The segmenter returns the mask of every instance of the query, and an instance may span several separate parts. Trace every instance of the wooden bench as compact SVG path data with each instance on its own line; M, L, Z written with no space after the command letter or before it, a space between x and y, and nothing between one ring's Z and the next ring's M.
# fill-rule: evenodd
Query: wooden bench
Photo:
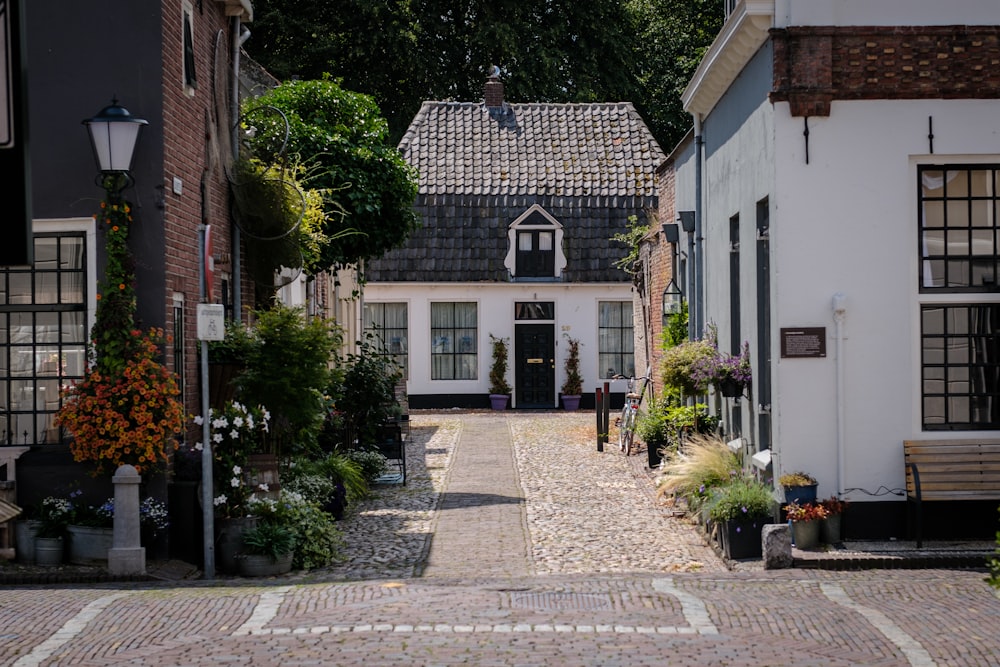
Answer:
M922 502L930 501L1000 500L1000 440L916 440L904 441L907 502L913 499L916 518L915 535L918 548L922 547Z

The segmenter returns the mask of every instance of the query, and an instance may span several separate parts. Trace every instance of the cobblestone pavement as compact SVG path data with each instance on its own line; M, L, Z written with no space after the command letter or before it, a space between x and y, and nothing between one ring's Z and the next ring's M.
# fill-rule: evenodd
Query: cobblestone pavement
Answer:
M654 501L652 480L639 457L625 458L613 448L597 453L589 415L562 413L430 413L414 415L407 486L387 488L355 508L345 524L346 561L326 570L266 580L0 588L0 665L193 665L197 664L284 665L610 665L983 666L1000 664L1000 600L984 582L984 572L968 570L872 570L852 571L729 569L703 542L694 528Z

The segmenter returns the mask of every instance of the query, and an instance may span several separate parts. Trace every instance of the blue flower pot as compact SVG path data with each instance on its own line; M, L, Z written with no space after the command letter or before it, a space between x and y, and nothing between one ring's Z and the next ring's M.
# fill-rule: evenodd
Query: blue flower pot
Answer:
M817 499L817 484L806 486L783 487L783 490L786 504L796 503L800 505L807 503L815 503Z

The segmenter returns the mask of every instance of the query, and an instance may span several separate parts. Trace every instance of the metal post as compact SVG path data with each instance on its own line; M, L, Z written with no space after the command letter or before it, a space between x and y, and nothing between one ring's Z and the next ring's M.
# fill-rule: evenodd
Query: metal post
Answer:
M204 417L202 427L202 502L203 524L203 566L204 578L213 579L215 575L214 536L214 513L213 460L210 430L211 418L209 400L208 340L201 340L201 413ZM204 255L206 251L205 225L201 225L199 229L200 268L201 278L201 298L203 302L207 301L208 290L205 269L206 264Z
M602 453L606 429L606 423L604 422L603 397L601 388L596 388L595 393L595 407L596 419L597 441L597 451Z
M601 410L604 414L604 444L608 444L608 440L611 436L611 382L604 382L604 404L601 408Z

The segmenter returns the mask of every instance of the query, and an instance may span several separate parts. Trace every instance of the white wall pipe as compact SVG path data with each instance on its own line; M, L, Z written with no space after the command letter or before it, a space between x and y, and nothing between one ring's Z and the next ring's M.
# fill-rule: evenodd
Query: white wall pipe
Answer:
M833 294L832 306L835 329L836 412L837 428L836 442L837 452L837 498L844 498L844 482L846 462L845 407L844 389L845 379L844 342L844 325L846 318L846 296L840 292Z

